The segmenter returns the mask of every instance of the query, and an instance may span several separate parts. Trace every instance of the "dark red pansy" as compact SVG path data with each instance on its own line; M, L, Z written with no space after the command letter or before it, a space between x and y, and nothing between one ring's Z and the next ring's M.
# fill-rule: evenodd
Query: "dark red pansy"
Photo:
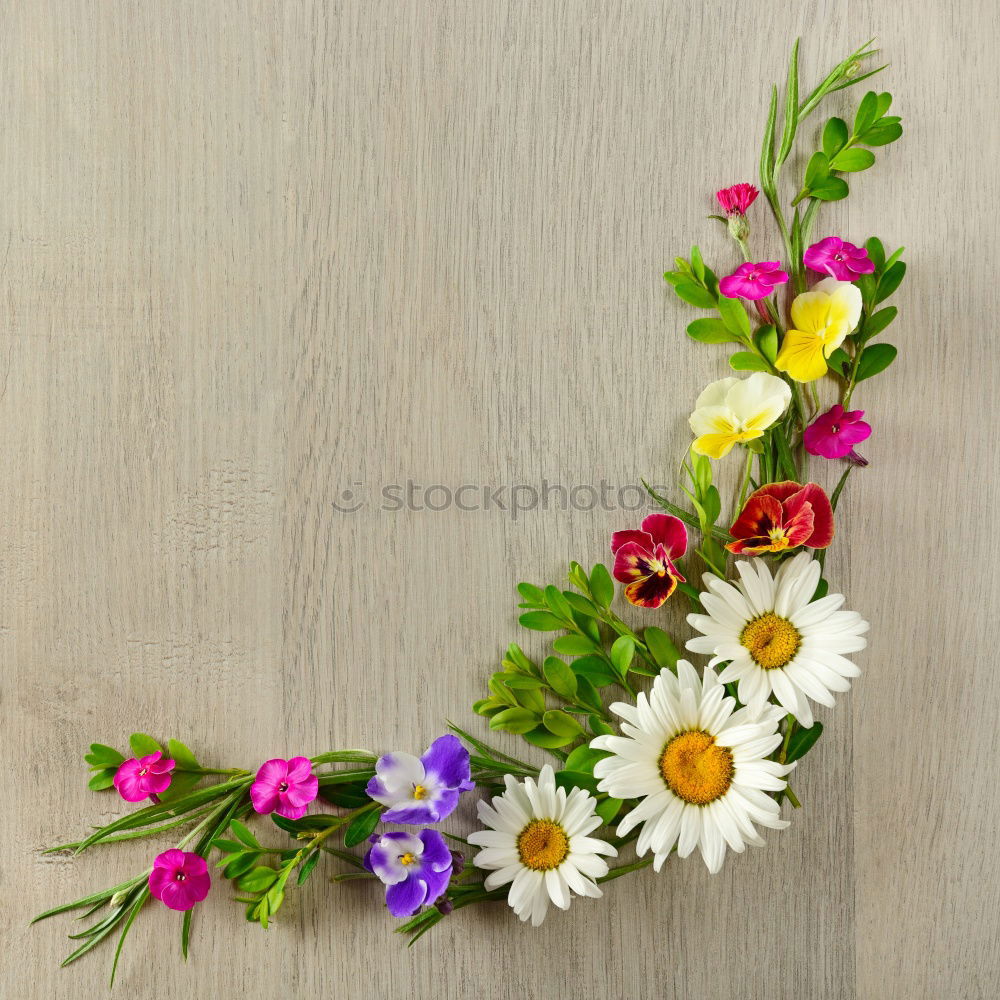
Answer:
M725 547L733 553L754 555L766 552L778 552L801 546L817 549L825 548L831 543L834 533L833 513L829 499L823 489L815 483L800 484L790 480L765 486L751 494L730 532L735 539Z
M615 579L627 585L624 590L627 600L635 606L657 609L671 596L679 582L684 582L685 578L676 567L673 560L681 558L687 550L687 531L681 519L667 514L651 514L644 519L640 530L627 530L614 532L611 542L611 550L615 557L613 573Z

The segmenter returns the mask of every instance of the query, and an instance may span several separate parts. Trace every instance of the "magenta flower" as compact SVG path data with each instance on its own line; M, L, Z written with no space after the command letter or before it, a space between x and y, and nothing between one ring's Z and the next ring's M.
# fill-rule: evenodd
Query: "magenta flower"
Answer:
M297 756L288 760L272 759L265 762L258 771L249 792L255 811L262 814L276 813L288 819L299 819L304 815L309 804L316 799L318 792L318 778L312 774L311 763L307 757Z
M172 910L184 911L189 910L206 897L212 884L205 859L196 854L172 849L156 856L148 881L151 894Z
M744 216L750 206L758 196L760 192L754 185L747 183L738 183L727 188L717 191L716 196L719 203L728 216Z
M719 288L722 294L730 298L742 297L752 301L767 298L772 292L775 286L786 283L789 275L781 269L779 260L773 262L745 263L739 266L733 274L719 280Z
M853 282L859 275L870 274L874 272L874 264L865 248L860 248L837 237L828 237L812 245L805 251L803 259L806 267L815 272L827 274L838 280Z
M849 457L853 460L860 460L859 464L866 464L853 450L855 445L867 439L872 433L871 425L861 419L864 414L863 410L845 411L842 405L836 404L831 409L817 417L804 431L804 442L806 450L811 454L829 459Z
M162 759L162 753L158 751L138 759L134 758L123 761L119 766L113 780L114 785L123 799L129 802L137 802L149 797L160 794L168 788L172 780L171 773L175 767L175 761L171 759Z

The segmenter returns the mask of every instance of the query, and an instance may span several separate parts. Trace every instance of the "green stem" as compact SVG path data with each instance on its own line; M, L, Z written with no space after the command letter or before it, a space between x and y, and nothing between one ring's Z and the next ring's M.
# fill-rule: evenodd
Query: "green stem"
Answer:
M596 879L597 883L602 883L614 880L618 878L649 866L653 863L654 855L647 855L647 856L633 863L611 869L605 876Z
M741 488L737 510L742 511L748 495L752 470L752 465L754 454L750 449L746 449L747 453L744 476Z

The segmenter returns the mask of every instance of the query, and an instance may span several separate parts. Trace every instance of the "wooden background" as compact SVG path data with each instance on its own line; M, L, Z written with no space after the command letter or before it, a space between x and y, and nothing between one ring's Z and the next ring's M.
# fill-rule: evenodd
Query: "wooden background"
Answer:
M191 961L179 963L179 917L153 905L134 928L121 967L117 997L325 996L380 997L986 998L998 995L997 590L997 269L1000 258L997 9L990 0L908 3L638 2L77 2L5 4L0 19L0 296L0 692L7 786L1 825L4 995L38 999L104 996L109 949L60 972L69 921L25 927L34 912L142 869L148 847L42 858L41 849L122 812L115 796L87 793L81 753L93 738L121 746L135 728L181 737L217 767L339 746L422 749L448 718L466 721L503 646L516 637L514 583L558 580L568 559L601 559L611 531L637 519L619 510L382 510L381 488L394 485L635 484L642 475L666 483L690 438L685 419L700 387L727 372L724 350L691 344L682 331L692 315L666 293L661 271L695 240L721 271L736 258L709 213L714 188L754 176L767 91L799 33L807 82L877 33L908 134L819 221L817 233L906 244L910 273L898 299L897 366L856 394L877 428L842 506L830 577L875 624L857 690L820 715L829 728L795 782L805 806L790 829L711 876L697 860L614 884L603 902L580 901L533 932L500 907L459 914L409 952L368 888L313 879L268 934L246 923L222 886L197 912Z

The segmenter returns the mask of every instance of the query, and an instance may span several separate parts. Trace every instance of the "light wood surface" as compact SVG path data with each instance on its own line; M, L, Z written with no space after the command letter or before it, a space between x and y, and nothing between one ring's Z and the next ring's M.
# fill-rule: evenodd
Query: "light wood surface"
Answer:
M997 755L997 365L998 267L997 9L992 2L861 4L514 2L34 2L6 4L0 17L2 319L0 326L0 690L8 786L1 815L4 997L87 998L105 995L108 949L62 972L68 920L25 928L34 912L142 869L147 847L100 850L78 859L40 856L41 849L121 812L115 796L88 793L80 754L91 739L121 745L135 728L181 737L215 767L340 746L422 749L449 718L481 726L468 709L516 628L514 583L557 581L569 559L602 559L610 532L635 518L615 510L381 510L383 485L665 483L690 438L685 418L700 387L727 372L724 350L691 344L682 331L692 315L666 292L661 271L695 240L721 271L736 259L709 213L714 188L754 176L767 92L798 33L808 81L871 35L879 34L907 137L855 183L851 201L824 210L817 231L908 246L895 369L856 394L877 429L866 450L872 462L845 493L829 577L874 624L857 690L820 715L829 728L795 780L805 806L789 829L711 876L696 859L613 884L603 902L581 901L532 932L500 906L458 914L409 951L368 888L313 880L268 933L245 923L223 884L197 912L191 961L179 963L177 915L150 906L125 946L117 997L251 996L397 998L992 998L1000 988ZM336 510L348 488L367 502L353 515ZM687 635L676 607L665 622Z

